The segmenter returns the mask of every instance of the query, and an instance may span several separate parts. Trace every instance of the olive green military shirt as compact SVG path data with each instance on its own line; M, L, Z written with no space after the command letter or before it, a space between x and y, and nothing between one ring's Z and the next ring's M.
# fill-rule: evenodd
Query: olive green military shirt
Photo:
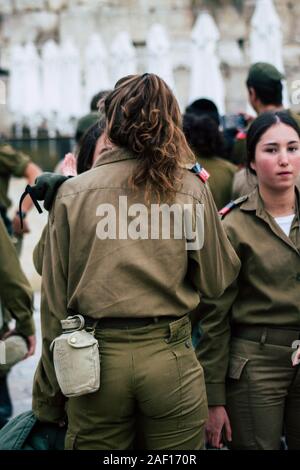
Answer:
M27 166L30 161L30 158L22 152L17 151L7 144L2 143L0 146L0 205L6 209L11 205L11 202L7 196L10 178L12 176L23 177Z
M207 170L210 175L209 182L210 189L212 193L214 200L218 210L224 207L231 199L232 188L233 180L234 176L238 169L238 167L230 162L224 159L217 157L207 157L197 156L197 161Z
M241 269L237 280L217 299L202 299L199 309L201 324L204 333L196 352L198 357L204 368L209 406L222 405L226 403L225 390L225 381L228 364L231 329L231 325L260 325L296 328L300 328L300 239L299 212L300 202L298 189L296 193L298 202L298 213L293 220L289 237L283 232L272 216L265 211L263 202L257 188L248 197L244 196L235 208L225 216L223 223L229 239L241 261Z
M175 195L175 204L190 204L195 212L197 203L204 204L204 245L200 250L186 251L185 239L163 239L160 231L158 239L122 239L119 233L116 238L98 239L97 232L100 204L111 204L114 208L119 206L119 196L127 196L128 208L134 203L144 203L144 189L132 190L128 182L138 163L134 155L118 148L103 154L93 169L67 181L60 187L54 205L51 210L41 250L37 250L37 257L42 256L42 266L39 259L36 264L42 272L42 293L41 314L43 341L43 353L35 378L33 394L33 409L38 418L44 421L57 421L62 417L64 397L61 393L55 377L49 346L53 339L61 333L60 320L66 318L68 309L88 315L94 318L168 316L181 317L198 306L200 294L209 298L219 297L237 276L240 266L239 261L221 225L209 188L195 174L183 169L182 187ZM133 219L129 216L117 223L117 229Z
M26 337L33 335L35 330L32 317L33 305L33 294L30 286L21 268L19 260L15 249L0 218L0 298L4 305L9 311L13 318L16 319L16 328L17 332Z

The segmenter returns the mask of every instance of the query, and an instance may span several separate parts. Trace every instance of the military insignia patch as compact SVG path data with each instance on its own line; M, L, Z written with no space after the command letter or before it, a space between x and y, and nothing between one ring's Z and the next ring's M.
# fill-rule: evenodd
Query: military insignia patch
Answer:
M207 181L210 176L210 174L198 163L196 163L191 169L191 171L197 175L204 183Z

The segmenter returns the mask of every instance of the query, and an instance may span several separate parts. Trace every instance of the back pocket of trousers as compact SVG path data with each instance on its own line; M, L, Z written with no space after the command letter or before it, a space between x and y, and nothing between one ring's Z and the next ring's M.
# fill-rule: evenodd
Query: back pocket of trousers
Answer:
M239 380L246 365L249 359L238 355L232 354L229 359L229 365L227 375L227 377L232 379Z

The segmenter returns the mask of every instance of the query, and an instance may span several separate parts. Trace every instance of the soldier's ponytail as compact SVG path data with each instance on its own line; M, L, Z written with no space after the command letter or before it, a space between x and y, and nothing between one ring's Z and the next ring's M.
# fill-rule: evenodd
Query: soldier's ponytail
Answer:
M177 189L180 182L182 173L181 169L184 163L195 161L195 157L186 140L182 130L181 115L177 101L171 90L163 80L154 74L127 76L118 81L114 90L105 98L105 111L107 119L107 134L111 142L118 146L126 148L135 154L139 161L137 169L131 180L132 188L144 186L147 201L154 194L159 200L169 198Z

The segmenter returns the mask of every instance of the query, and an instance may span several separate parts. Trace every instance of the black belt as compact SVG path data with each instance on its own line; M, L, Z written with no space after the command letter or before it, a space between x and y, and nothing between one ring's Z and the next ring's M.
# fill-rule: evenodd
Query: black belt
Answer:
M134 318L136 317L126 318L119 317L111 318L107 318L95 319L85 315L83 315L85 322L86 327L92 327L101 329L104 328L120 329L133 328L138 328L163 322L170 322L175 321L179 319L179 317L171 316L142 317Z
M300 339L300 329L288 329L277 327L263 326L241 325L232 325L232 336L234 337L243 339L264 344L264 343L282 346L292 347L293 342Z

